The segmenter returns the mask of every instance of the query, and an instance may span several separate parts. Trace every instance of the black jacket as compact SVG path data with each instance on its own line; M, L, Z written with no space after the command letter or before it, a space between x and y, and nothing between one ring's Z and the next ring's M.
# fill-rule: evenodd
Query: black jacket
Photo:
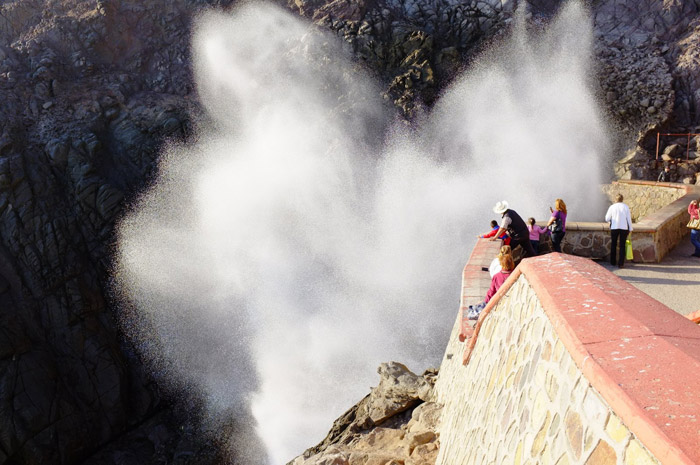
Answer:
M662 170L659 175L657 181L660 182L671 182L671 173L664 170Z
M526 224L523 220L515 211L509 209L502 215L510 218L511 222L507 229L508 233L511 238L516 240L527 239L529 238L529 231Z

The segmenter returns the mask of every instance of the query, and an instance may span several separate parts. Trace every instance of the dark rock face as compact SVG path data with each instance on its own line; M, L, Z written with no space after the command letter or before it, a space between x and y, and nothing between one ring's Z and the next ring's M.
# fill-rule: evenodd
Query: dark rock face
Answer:
M383 77L388 84L383 96L395 104L405 117L412 118L421 110L433 103L442 88L458 73L465 61L484 40L490 38L505 24L509 24L513 11L514 2L486 1L458 2L443 0L429 2L406 0L381 0L354 2L337 0L329 2L287 0L288 7L311 19L317 24L330 29L347 42L356 56Z
M15 1L0 7L0 62L0 290L0 463L76 463L115 437L135 428L156 410L161 402L135 357L126 355L109 302L107 287L113 226L126 198L139 191L155 166L159 144L167 138L184 136L189 129L189 96L191 89L188 50L189 17L201 6L189 2L143 2Z
M120 331L108 289L114 225L125 206L148 181L157 164L159 147L167 140L188 138L199 115L190 71L189 36L192 18L204 7L226 8L229 1L166 0L13 0L0 4L0 374L0 463L71 464L93 457L94 463L143 463L156 457L163 463L193 462L194 450L203 464L215 457L189 445L196 440L173 429L163 401ZM619 176L655 178L658 172L648 164L659 128L671 132L700 132L700 1L609 0L593 2L592 11L597 35L601 97L635 154L617 168ZM486 43L510 25L519 1L483 0L466 2L394 0L288 0L287 7L341 37L355 54L384 84L384 95L409 119L419 114ZM545 20L562 4L554 0L530 1L528 16ZM679 179L692 179L698 164L680 164L674 170ZM687 142L672 140L680 146L669 162L688 153ZM129 441L113 442L116 437L129 437ZM689 151L697 153L697 138Z

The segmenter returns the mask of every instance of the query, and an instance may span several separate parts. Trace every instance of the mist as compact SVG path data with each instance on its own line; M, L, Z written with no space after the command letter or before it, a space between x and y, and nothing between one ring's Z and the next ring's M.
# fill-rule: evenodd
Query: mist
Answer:
M192 143L169 146L162 155L157 180L133 205L118 226L115 283L132 310L123 314L123 325L161 383L184 388L204 400L211 421L233 414L248 433L233 441L237 463L283 464L324 438L334 419L363 397L378 380L376 369L381 362L397 360L417 372L438 365L459 306L461 272L478 234L488 230L494 203L504 199L523 216L545 220L556 197L567 201L570 221L590 219L591 199L599 197L600 167L610 150L604 120L593 90L591 20L580 3L569 3L543 32L528 32L522 18L507 39L495 44L444 93L416 130L401 125L381 101L378 85L352 61L337 37L324 34L272 5L250 3L229 13L209 13L198 19L193 41L197 93L207 115Z

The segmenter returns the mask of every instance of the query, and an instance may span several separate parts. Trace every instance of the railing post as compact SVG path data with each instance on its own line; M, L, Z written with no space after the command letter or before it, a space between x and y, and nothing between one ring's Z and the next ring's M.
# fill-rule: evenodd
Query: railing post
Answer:
M660 133L658 133L657 131L657 136L656 153L656 159L658 162L659 148Z

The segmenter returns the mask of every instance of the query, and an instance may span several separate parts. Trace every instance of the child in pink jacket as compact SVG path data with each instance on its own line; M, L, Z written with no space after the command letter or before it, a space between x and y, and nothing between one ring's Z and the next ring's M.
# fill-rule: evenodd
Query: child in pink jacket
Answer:
M535 224L535 219L531 217L532 218L528 218L528 223L527 227L529 231L529 239L536 253L538 251L540 240L540 235L546 233L550 232L545 228Z

